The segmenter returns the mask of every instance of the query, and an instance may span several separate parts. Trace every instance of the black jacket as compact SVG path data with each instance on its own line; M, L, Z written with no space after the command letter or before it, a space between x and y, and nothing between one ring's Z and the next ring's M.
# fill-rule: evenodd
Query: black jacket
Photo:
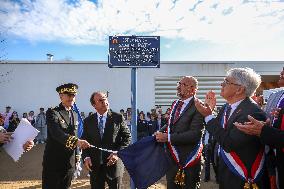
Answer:
M82 139L87 140L91 145L95 145L96 147L100 147L105 149L117 151L126 147L131 143L131 137L130 132L121 114L109 111L107 115L104 132L102 139L101 139L98 126L97 115L96 113L92 115L87 117L84 121L84 130L82 135ZM107 170L107 175L111 178L115 178L119 176L122 176L123 172L123 164L120 158L115 165L110 166L106 166L107 162L108 162L107 157L111 154L108 152L103 152L95 148L91 148L83 150L82 155L83 161L86 157L90 157L92 162L92 166L91 168L94 172L99 173L101 158L102 157L103 164Z
M260 137L263 143L270 145L277 148L284 148L284 131L282 130L280 130L281 124L284 120L283 121L284 109L283 107L279 113L278 117L279 117L275 123L274 123L273 127L265 126L263 128L261 132L261 133Z
M53 171L64 171L73 168L75 163L74 151L76 148L75 144L77 139L76 135L76 131L78 124L78 116L73 110L72 112L74 120L71 124L68 112L62 104L59 104L59 106L52 109L47 110L46 114L47 128L47 138L46 145L43 158L43 169L46 171L50 170Z
M206 128L209 132L226 152L235 152L239 156L241 160L244 164L247 169L250 177L250 171L253 164L260 149L264 147L257 136L251 136L244 133L239 130L234 126L234 122L244 123L244 122L248 121L248 114L259 120L264 121L266 120L266 114L249 98L245 98L239 105L230 117L228 121L227 128L225 129L222 128L221 121L224 114L224 110L225 106L221 109L216 118L211 120L207 123ZM240 177L231 172L221 157L219 159L219 182L220 189L224 188L237 189L243 188L245 183ZM264 187L261 181L258 181L257 184L260 189Z

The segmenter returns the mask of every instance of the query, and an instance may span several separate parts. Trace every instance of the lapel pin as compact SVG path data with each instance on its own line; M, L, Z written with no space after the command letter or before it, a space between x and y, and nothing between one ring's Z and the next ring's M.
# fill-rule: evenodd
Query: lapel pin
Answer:
M236 113L238 114L239 113L243 110L241 109L239 109Z

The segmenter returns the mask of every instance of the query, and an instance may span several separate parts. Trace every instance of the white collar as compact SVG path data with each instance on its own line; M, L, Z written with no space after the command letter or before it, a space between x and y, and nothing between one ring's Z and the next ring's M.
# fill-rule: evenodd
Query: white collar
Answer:
M72 108L71 106L68 110L68 108L64 106L65 110L68 111L72 110Z
M184 100L179 99L181 100L178 101L182 101L186 106L189 102L193 97L194 96L192 96Z
M236 109L238 106L244 99L243 99L241 100L240 100L232 104L228 104L230 105L232 109Z
M100 116L107 117L107 111L102 115L97 112L98 119Z

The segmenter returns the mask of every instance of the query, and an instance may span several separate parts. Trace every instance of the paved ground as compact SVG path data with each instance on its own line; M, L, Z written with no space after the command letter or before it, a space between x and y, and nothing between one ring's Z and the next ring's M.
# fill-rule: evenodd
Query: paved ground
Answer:
M26 153L20 158L19 162L15 163L6 153L3 149L0 149L0 189L41 189L41 174L42 168L41 164L42 160L42 156L44 148L44 144L39 144L33 148L30 152ZM89 181L85 169L82 173L80 178L72 183L72 189L90 189ZM207 183L201 182L201 189L216 189L219 187L215 183L215 181L205 182ZM155 184L150 187L150 189L165 189L166 185L165 178L163 178ZM123 181L124 181L124 188L126 189L130 188L129 185L129 177L127 173L125 173Z

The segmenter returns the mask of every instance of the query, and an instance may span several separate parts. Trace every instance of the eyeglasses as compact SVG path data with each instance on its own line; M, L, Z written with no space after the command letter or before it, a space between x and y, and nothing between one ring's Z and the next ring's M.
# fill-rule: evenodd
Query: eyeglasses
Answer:
M222 85L226 86L227 85L231 85L242 86L239 84L230 82L226 79L225 78L221 84Z

